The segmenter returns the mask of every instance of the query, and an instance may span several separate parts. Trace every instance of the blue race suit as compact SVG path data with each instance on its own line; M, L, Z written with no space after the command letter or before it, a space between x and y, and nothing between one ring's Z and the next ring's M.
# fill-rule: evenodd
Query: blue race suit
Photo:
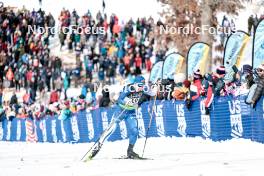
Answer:
M129 133L129 144L135 145L134 144L136 143L138 135L138 125L136 117L136 109L138 105L139 101L143 94L143 92L132 92L126 89L122 92L121 92L117 102L117 106L115 107L115 111L108 129L102 134L100 141L100 143L103 143L105 139L107 139L115 130L118 124L123 120L127 122Z

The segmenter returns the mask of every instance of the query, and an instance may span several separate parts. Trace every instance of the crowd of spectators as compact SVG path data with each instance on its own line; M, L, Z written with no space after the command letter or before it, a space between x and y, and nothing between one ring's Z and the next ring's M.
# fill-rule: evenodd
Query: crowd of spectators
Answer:
M120 22L118 17L114 14L110 15L109 23L107 20L107 16L98 12L95 19L91 14L90 11L81 16L74 10L71 12L68 10L63 9L60 14L59 19L60 32L59 37L61 48L65 48L70 51L74 51L76 56L76 68L78 72L82 72L82 68L84 68L85 74L89 82L92 82L95 77L101 82L109 84L116 84L116 74L120 75L124 78L131 74L136 75L141 74L143 69L150 71L152 63L150 59L153 55L154 47L153 49L154 41L153 31L154 21L152 17L148 19L144 18L139 19L135 22L131 19L127 22ZM61 32L69 30L68 33ZM95 73L98 75L93 75Z
M263 18L264 20L264 14L262 14L259 18L257 15L253 16L255 15L250 15L248 19L248 33L251 34L254 32L260 20L261 21Z
M58 37L61 45L59 49L68 51L75 54L76 58L75 68L67 69L63 66L63 60L57 56L50 55L50 38L56 36L50 28L55 27L55 19L51 14L47 14L40 9L37 11L29 11L25 9L14 9L1 8L0 45L0 83L1 113L9 119L16 117L21 118L32 116L38 118L47 114L63 114L69 109L73 112L78 109L89 106L93 108L109 106L110 101L109 92L101 92L103 98L99 99L96 95L96 90L92 90L92 83L113 84L117 83L117 75L123 79L141 74L143 70L150 71L152 64L151 58L155 58L153 29L154 21L151 17L149 19L141 18L134 22L131 18L128 22L120 22L117 16L113 14L109 17L109 23L107 16L98 12L95 18L88 12L80 17L74 9L71 13L69 10L63 9L58 17L59 25ZM82 88L80 96L72 98L67 96L67 91L72 85L73 79L82 81L84 76L85 80L78 85ZM2 101L4 96L3 93L7 89L12 91L13 95L9 101ZM17 94L22 89L26 90L22 97L22 102L18 100ZM50 95L49 101L44 102L43 99L46 94ZM33 28L36 27L37 31L29 31L29 27ZM41 32L40 28L45 28L45 32Z
M114 13L108 19L106 15L98 12L95 18L88 12L81 16L76 11L62 10L58 19L60 48L74 54L76 61L75 68L65 69L61 58L50 55L50 37L57 37L48 29L45 33L31 32L27 31L29 25L46 28L55 26L55 20L51 14L46 15L44 11L40 10L30 12L25 9L14 11L2 8L0 19L1 24L0 29L0 119L6 118L10 121L14 118L30 118L40 119L48 115L58 115L60 119L66 119L76 112L87 109L94 109L100 107L107 107L114 103L108 91L102 90L99 97L96 84L107 85L119 83L117 77L124 79L142 74L142 72L150 72L153 63L164 58L166 51L158 51L154 50L155 41L153 32L155 27L154 20L150 18L140 18L134 22L131 18L128 22L120 22L118 17ZM187 78L182 74L177 74L174 80L159 80L157 84L160 88L157 93L157 100L184 100L188 109L190 109L192 102L201 97L205 98L206 114L210 113L210 107L214 97L230 95L236 96L245 90L248 92L252 85L256 86L253 96L247 102L254 107L259 98L263 93L263 80L264 66L262 65L254 71L250 65L244 65L242 71L233 66L232 79L225 79L226 73L224 66L218 67L215 73L201 75L199 70L195 71L191 78ZM73 78L84 81L79 83L81 90L79 95L75 97L69 97L67 91L71 86ZM14 91L10 101L2 101L4 89L9 89ZM26 90L21 103L18 99L17 93L22 87ZM43 98L47 93L49 96L48 101L44 103ZM169 91L164 90L162 86L169 86Z
M176 74L174 80L159 80L158 83L160 90L157 94L157 99L162 100L184 100L188 109L190 109L192 102L199 98L203 98L204 100L206 110L206 114L209 114L211 105L215 97L226 96L231 96L236 97L242 95L246 95L245 103L251 105L252 109L253 108L264 93L264 64L261 64L258 68L254 69L249 65L243 65L242 69L238 70L236 66L234 65L228 74L224 66L219 66L215 72L202 75L199 70L195 71L192 76L187 79L184 74ZM163 91L166 89L163 87L166 87L168 91Z

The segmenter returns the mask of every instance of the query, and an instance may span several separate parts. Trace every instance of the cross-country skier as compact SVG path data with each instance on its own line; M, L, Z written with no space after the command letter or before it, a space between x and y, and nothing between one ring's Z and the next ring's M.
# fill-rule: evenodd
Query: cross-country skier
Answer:
M127 151L127 157L132 159L135 158L140 158L138 154L133 151L134 146L137 140L138 134L138 126L136 117L136 113L135 111L144 101L149 100L150 97L153 96L153 93L145 91L145 80L143 76L137 76L135 79L133 84L130 84L124 87L122 92L121 92L117 102L117 104L114 115L108 129L104 131L99 140L98 144L92 150L92 152L88 159L90 159L94 157L99 151L103 143L115 130L117 126L122 120L126 121L128 125L129 135L129 145Z

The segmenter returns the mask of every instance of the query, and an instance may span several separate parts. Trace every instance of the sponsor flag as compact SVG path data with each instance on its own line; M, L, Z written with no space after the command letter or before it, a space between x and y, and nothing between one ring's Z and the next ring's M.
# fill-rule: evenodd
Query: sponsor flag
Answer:
M210 48L208 44L201 42L196 42L198 43L194 43L190 48L187 55L187 75L188 77L194 74L192 73L196 71L199 69L202 75L204 75L206 71L206 67L208 62L208 56Z
M173 80L175 74L180 72L184 61L184 57L181 54L177 53L174 52L166 56L163 66L162 73L162 79L169 79Z
M155 64L154 65L151 70L149 81L154 84L155 83L159 80L157 79L162 79L162 72L163 64L164 62L162 61L160 61Z
M243 56L245 48L246 47L249 40L250 40L250 36L246 33L243 31L237 31L236 33L232 33L228 38L225 46L224 55L224 65L227 72L231 69L233 65L235 65L239 68L241 65L242 60L241 60Z
M262 19L258 24L254 34L253 45L253 57L252 55L253 63L253 68L257 68L260 64L264 63L264 20Z

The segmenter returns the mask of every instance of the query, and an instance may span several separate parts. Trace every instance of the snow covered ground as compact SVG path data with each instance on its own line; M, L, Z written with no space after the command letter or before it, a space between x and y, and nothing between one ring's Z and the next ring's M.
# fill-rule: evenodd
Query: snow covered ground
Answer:
M200 138L166 138L150 138L144 155L154 160L121 160L113 159L125 154L128 141L123 141L109 142L105 143L101 151L95 159L86 163L78 161L86 151L93 143L76 144L48 143L40 143L0 142L0 176L29 176L33 175L44 176L91 176L112 175L116 176L133 175L153 176L160 175L168 176L172 175L185 176L252 176L263 175L263 165L264 159L263 144L256 143L248 140L240 139L234 139L229 141L219 142L213 142L209 140L205 140ZM138 153L142 152L144 140L140 139L137 144L135 149Z

